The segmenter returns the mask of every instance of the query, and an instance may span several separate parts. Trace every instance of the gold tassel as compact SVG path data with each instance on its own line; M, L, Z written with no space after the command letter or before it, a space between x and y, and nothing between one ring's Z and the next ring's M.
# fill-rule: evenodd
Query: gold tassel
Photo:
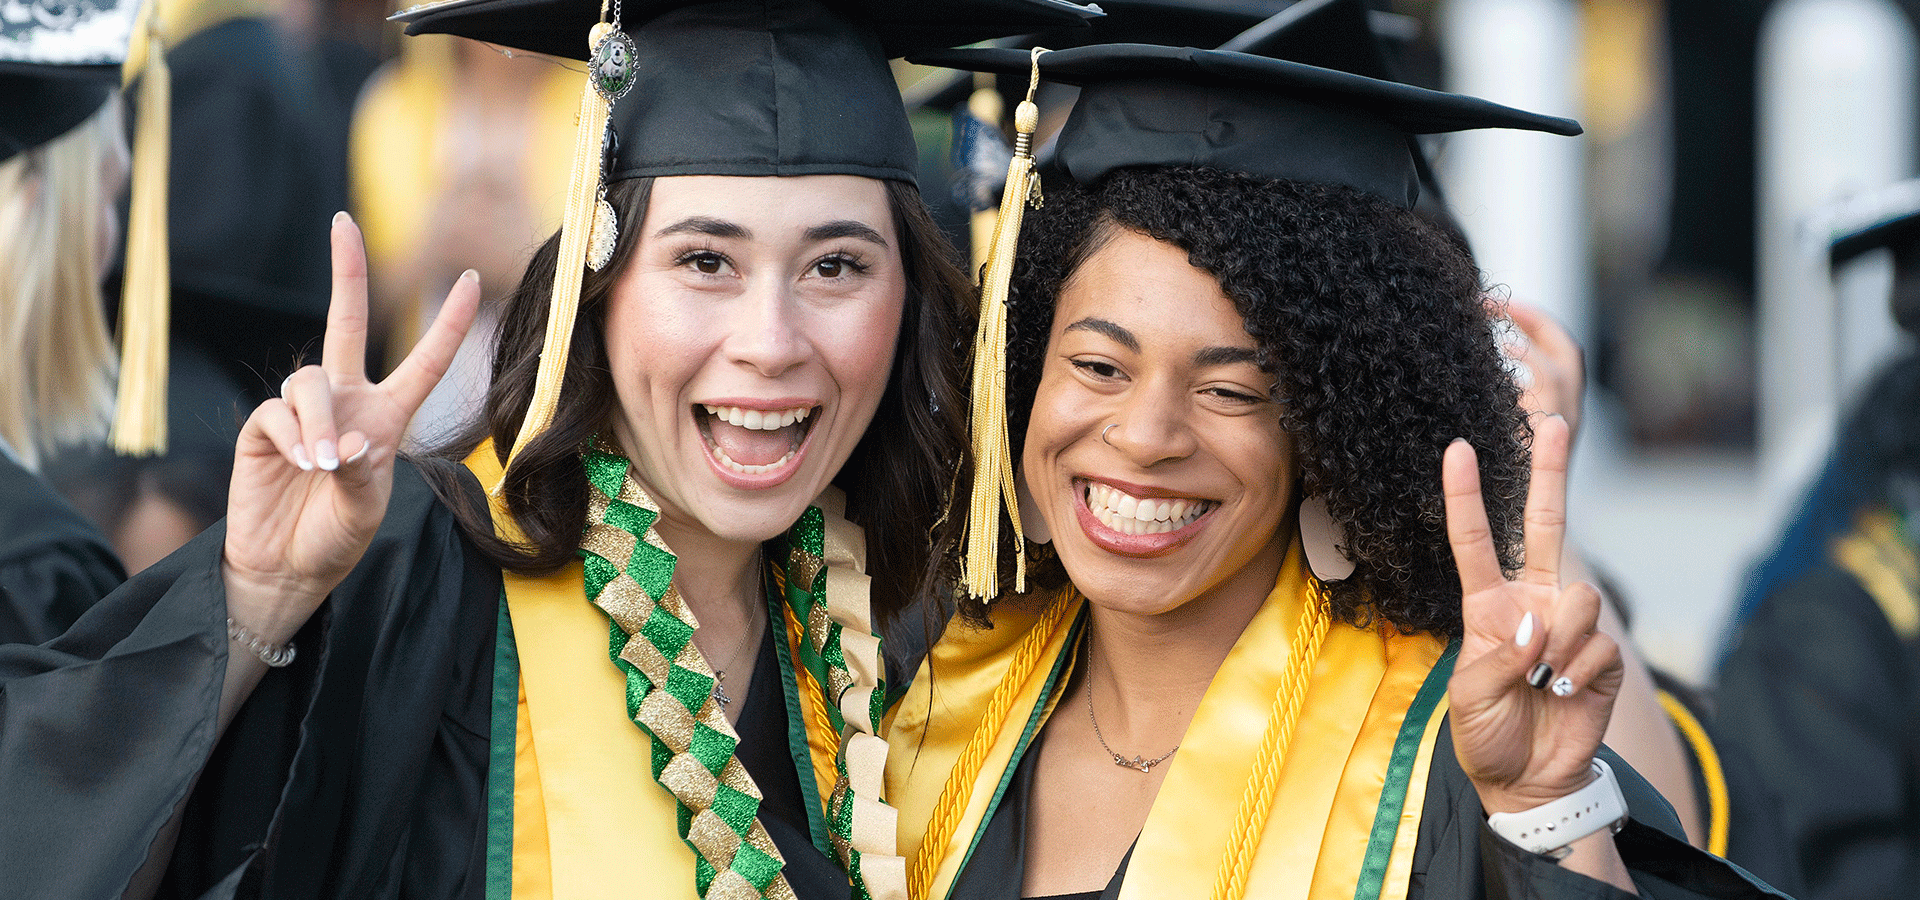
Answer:
M147 46L134 145L121 319L122 350L116 411L110 439L115 451L128 455L164 454L167 447L167 385L169 368L170 276L167 224L171 93L170 76L157 15L150 10L145 32Z
M576 141L562 227L545 340L530 404L505 464L510 470L513 459L553 421L563 383L596 210L600 203L601 169L605 137L613 96L603 92L591 66L577 117ZM603 20L590 31L589 45L597 51L606 39L616 34L615 26Z
M1015 145L993 235L992 248L982 280L980 319L975 341L971 393L972 400L971 445L975 467L963 561L962 586L969 596L989 601L998 594L998 554L1001 510L1005 508L1014 530L1017 592L1026 592L1024 541L1013 474L1006 413L1007 302L1011 269L1026 205L1041 203L1040 185L1032 167L1031 142L1039 117L1034 98L1039 80L1038 59L1044 48L1034 48L1029 90L1015 112Z

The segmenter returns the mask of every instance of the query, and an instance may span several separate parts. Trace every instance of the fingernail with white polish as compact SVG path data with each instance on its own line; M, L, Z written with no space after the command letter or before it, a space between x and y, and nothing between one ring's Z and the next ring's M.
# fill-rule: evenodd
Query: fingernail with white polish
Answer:
M294 463L303 471L312 471L315 466L309 457L304 445L296 444L292 448L292 455Z
M1516 646L1524 648L1529 645L1534 635L1536 620L1532 613L1528 612L1524 616L1515 633L1514 640Z
M1549 664L1542 662L1535 665L1527 674L1526 681L1530 686L1538 689L1546 687L1553 676L1553 669Z
M1562 697L1570 696L1574 690L1574 686L1570 679L1564 676L1557 679L1552 683L1551 690L1555 695Z
M356 462L365 457L370 447L370 443L363 442L361 448L348 458L341 463L344 464L351 464Z
M288 395L292 375L288 375L283 381L279 389L279 396L285 399Z
M318 466L324 471L333 471L337 469L340 463L335 442L330 439L323 439L316 442L314 452Z

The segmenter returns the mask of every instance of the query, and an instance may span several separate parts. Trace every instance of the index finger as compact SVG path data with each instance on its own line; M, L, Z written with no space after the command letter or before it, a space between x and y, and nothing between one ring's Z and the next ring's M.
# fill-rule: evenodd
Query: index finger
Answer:
M1501 587L1506 582L1494 545L1482 495L1476 453L1465 439L1456 439L1443 454L1442 476L1448 537L1462 585L1463 596Z
M365 352L368 323L368 293L367 262L360 229L343 210L334 217L330 232L332 291L322 352L322 368L334 379L349 380L365 378Z
M1583 350L1564 325L1542 310L1518 301L1508 301L1507 312L1509 317L1536 349L1569 371L1583 373Z

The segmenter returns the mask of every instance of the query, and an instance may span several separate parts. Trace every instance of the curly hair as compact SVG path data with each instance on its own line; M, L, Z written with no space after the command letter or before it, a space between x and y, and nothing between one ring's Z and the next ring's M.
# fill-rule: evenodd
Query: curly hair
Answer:
M1185 249L1192 264L1215 277L1242 317L1282 398L1282 424L1296 442L1297 496L1321 495L1341 530L1340 547L1356 565L1350 576L1329 584L1334 616L1359 626L1381 618L1401 631L1456 636L1461 633L1460 584L1446 534L1439 460L1451 440L1464 437L1477 449L1489 519L1502 565L1510 572L1518 566L1531 432L1493 338L1493 317L1475 264L1463 243L1411 212L1347 187L1265 179L1211 168L1120 169L1090 187L1057 189L1027 219L1010 291L1009 423L1015 447L1023 444L1050 333L1054 304L1065 282L1121 228ZM1035 584L1056 585L1064 576L1056 562L1035 570ZM952 571L955 540L943 540L942 571ZM979 620L985 610L962 601L961 613Z

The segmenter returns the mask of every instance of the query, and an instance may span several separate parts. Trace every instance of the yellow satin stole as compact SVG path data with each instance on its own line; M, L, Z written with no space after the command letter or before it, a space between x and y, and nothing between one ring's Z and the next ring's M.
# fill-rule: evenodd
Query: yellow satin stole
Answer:
M1433 671L1449 647L1438 638L1333 624L1322 647L1249 876L1248 896L1309 900L1393 900L1406 894L1434 742L1445 710L1444 672ZM900 811L900 847L909 861L917 857L947 777L978 727L999 729L983 764L977 768L958 828L939 851L929 897L947 898L1010 774L1067 681L1080 599L1068 592L1048 602L1071 605L1001 723L983 721L980 714L1007 671L1016 646L1042 618L1037 611L1003 603L993 610L994 628L985 631L957 622L945 633L893 714L890 741L897 750L888 764L888 798ZM1135 846L1120 895L1125 900L1208 897L1279 688L1293 630L1308 594L1303 556L1296 542L1274 589L1224 661L1181 742Z

